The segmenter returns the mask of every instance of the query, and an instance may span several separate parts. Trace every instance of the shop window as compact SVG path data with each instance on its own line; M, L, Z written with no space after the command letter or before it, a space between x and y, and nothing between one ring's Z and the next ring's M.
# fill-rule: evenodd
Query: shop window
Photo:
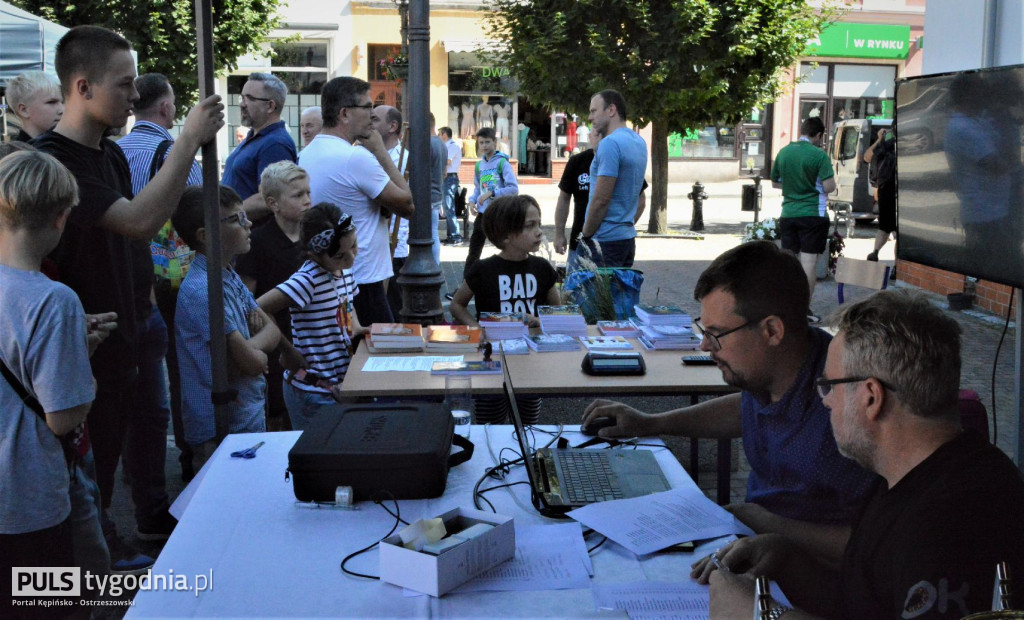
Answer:
M682 133L674 133L669 135L669 158L726 159L735 159L736 155L735 149L736 135L734 126L718 124L701 128L689 129Z
M402 109L402 89L401 84L387 69L388 62L400 54L401 46L397 44L367 44L367 80L370 85L370 95L375 105L389 105L398 109Z
M449 91L448 114L444 125L452 128L455 136L462 140L464 157L476 158L475 133L483 127L491 127L495 129L499 150L513 157L523 159L527 149L526 144L530 129L546 139L549 132L550 115L528 120L525 116L515 117L516 101L514 94L516 85L507 67L495 56L470 52L448 52L448 81Z

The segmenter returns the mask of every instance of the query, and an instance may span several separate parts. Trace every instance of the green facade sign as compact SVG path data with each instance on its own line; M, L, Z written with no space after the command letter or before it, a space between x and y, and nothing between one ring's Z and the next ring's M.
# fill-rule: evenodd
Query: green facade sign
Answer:
M810 56L821 56L888 59L906 59L909 53L910 41L910 26L849 23L837 22L825 28L816 39L811 39L804 53Z

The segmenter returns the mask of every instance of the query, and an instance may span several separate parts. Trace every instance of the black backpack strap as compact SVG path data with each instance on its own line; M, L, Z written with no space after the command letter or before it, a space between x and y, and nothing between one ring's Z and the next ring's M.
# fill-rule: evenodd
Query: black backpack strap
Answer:
M157 173L164 163L166 154L173 142L174 141L168 139L160 142L155 151L150 166L148 179L151 180Z
M46 422L45 413L41 405L35 397L28 393L26 389L21 382L17 379L4 360L0 357L0 372L15 391L21 400L41 418Z

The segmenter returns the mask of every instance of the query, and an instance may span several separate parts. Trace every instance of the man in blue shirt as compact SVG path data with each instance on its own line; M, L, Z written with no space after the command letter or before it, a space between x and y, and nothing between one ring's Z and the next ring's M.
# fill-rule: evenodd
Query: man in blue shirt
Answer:
M605 437L627 437L660 434L718 438L743 437L743 448L751 467L745 503L729 506L733 513L756 532L778 532L822 553L842 549L856 508L876 478L839 453L826 410L814 384L822 374L831 337L825 331L808 326L805 315L810 291L798 258L768 242L752 242L739 245L716 258L698 280L694 295L701 305L701 316L693 320L694 330L703 333L702 350L709 353L721 371L725 382L742 391L660 414L646 414L623 404L605 400L594 401L584 412L584 424L597 417L614 417L617 425L599 431Z
M235 148L226 161L221 183L233 188L243 199L243 208L250 215L268 213L258 189L263 170L270 164L284 160L297 162L297 153L295 144L289 133L281 116L288 92L285 84L278 78L268 73L252 73L243 88L239 106L242 124L251 128L244 141Z
M593 129L604 136L595 154L589 174L591 180L590 195L586 218L581 232L583 248L579 248L580 257L586 258L589 250L590 258L599 267L631 267L634 262L636 233L634 223L637 207L637 200L642 188L647 162L646 144L640 136L626 127L626 104L621 94L613 90L605 90L592 96L590 104L590 119Z

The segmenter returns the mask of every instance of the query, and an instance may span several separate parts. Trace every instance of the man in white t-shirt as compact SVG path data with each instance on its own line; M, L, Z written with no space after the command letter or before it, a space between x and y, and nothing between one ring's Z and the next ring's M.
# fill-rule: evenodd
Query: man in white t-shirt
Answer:
M309 174L312 203L327 202L335 204L352 217L357 230L358 253L352 271L360 290L353 303L360 323L364 325L395 321L386 298L385 283L393 274L390 251L388 223L392 212L401 217L409 218L415 213L410 190L373 125L373 104L369 94L369 84L357 78L341 77L330 80L324 87L321 101L323 129L300 154L299 163Z

